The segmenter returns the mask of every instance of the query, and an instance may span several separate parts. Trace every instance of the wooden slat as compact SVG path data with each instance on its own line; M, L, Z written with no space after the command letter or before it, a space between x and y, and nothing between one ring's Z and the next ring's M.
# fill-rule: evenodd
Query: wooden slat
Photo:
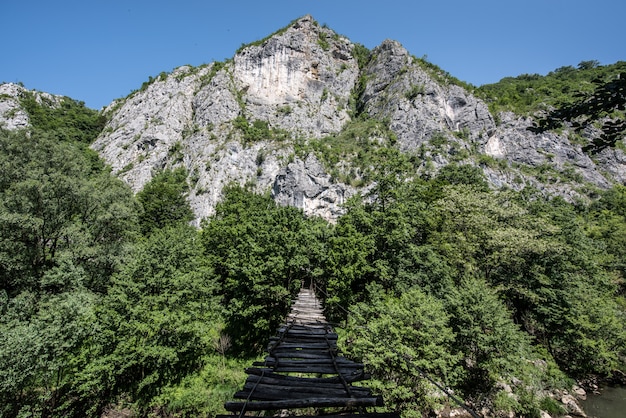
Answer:
M243 390L236 393L234 397L240 399L263 400L298 399L329 398L362 398L371 397L371 390L363 387L351 387L351 395L347 393L343 387L339 388L334 387L316 386L285 386L269 384L254 383L250 382L245 385Z
M299 328L291 327L293 328L279 329L278 332L279 334L296 335L327 335L331 334L336 335L336 333L332 332L327 329L323 328L319 328L307 327Z
M266 368L246 368L246 373L250 375L269 377L280 378L286 381L292 381L296 380L301 381L307 381L311 384L330 383L341 383L342 379L334 373L337 376L329 377L304 377L288 376L276 373L274 373L272 369ZM357 369L348 374L343 374L343 378L348 383L370 379L370 375L365 373L361 370Z
M242 402L226 402L224 406L227 411L240 411L245 407L245 411L257 411L302 408L348 407L367 407L382 406L382 397L370 397L368 398L326 398L304 399L294 399L266 401Z
M313 342L336 341L338 338L336 334L316 335L293 335L290 334L279 337L270 337L270 341L296 342L304 342L308 341Z
M319 394L338 394L337 397L341 397L347 395L343 385L337 384L300 385L286 384L291 382L282 382L277 384L270 381L253 381L257 379L254 379L245 383L243 390L248 392L252 391L275 390L283 391L283 395L293 392L305 392L309 393L310 397L316 397L310 395ZM361 386L350 386L350 390L353 394L353 397L367 397L371 395L371 389Z
M291 350L284 352L272 352L270 356L280 359L328 359L332 358L331 353L327 350L319 350L315 351L305 350L299 350L297 351Z
M332 340L329 345L327 342L306 342L302 341L286 342L280 342L276 341L268 345L268 350L286 350L297 349L320 350L337 349L336 345Z
M245 388L250 384L260 383L258 384L268 384L280 386L301 387L320 387L332 389L344 389L344 386L337 377L333 380L321 378L317 378L317 382L312 382L310 378L298 378L277 374L272 375L274 376L266 376L248 375L244 388ZM358 386L350 386L350 388L364 388L369 390L369 388Z
M342 367L337 371L334 366L324 366L320 365L306 366L288 366L280 365L272 369L276 372L281 373L296 373L319 374L335 374L348 375L352 374L355 369L347 367Z
M302 366L319 365L332 365L335 363L340 367L359 368L363 368L364 364L360 363L356 363L344 357L337 357L333 359L332 357L321 358L321 357L294 360L287 358L278 360L274 357L268 356L263 360L262 365L270 366L275 364L287 366L294 366L298 365Z

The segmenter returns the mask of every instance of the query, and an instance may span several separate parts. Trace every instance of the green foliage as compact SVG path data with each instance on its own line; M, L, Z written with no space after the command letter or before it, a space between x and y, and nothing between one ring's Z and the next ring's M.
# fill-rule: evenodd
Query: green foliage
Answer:
M434 80L443 85L456 85L461 87L470 92L474 91L474 86L458 79L431 62L429 62L426 56L419 58L414 58L418 65L427 72Z
M207 356L205 366L198 372L188 375L177 384L164 387L161 394L152 400L151 407L161 410L165 414L183 417L214 416L218 414L227 414L223 407L225 402L232 399L232 394L242 387L247 376L244 371L249 365L250 359L228 359L224 362L217 355Z
M595 154L608 147L615 147L617 142L621 140L626 132L626 70L615 77L607 81L596 79L592 81L596 87L592 92L587 94L581 93L577 94L578 99L573 103L562 104L545 116L539 119L537 124L531 130L538 132L543 132L547 130L561 128L566 121L572 123L575 131L579 135L590 127L600 123L602 134L583 147L583 150Z
M224 68L226 64L225 62L217 61L212 63L209 72L205 75L201 77L201 86L203 87L210 84L216 74Z
M0 401L0 416L15 416L28 413L48 416L62 408L62 397L64 385L71 381L73 374L71 364L84 339L93 334L93 330L87 320L93 304L94 297L92 293L84 290L77 290L43 298L37 302L32 295L23 294L11 300L6 315L0 322ZM35 311L27 319L23 310L25 302Z
M108 276L118 267L125 244L136 230L136 209L129 189L106 172L93 173L91 164L75 146L35 132L29 136L24 132L0 132L0 171L2 175L0 182L0 246L0 277L9 296L13 296L24 290L55 292L71 288L74 284L62 279L42 281L47 272L68 265L78 266L86 272L85 285L94 290L103 291Z
M64 416L68 388L77 373L72 361L80 356L83 341L94 335L93 307L108 288L111 275L120 268L127 254L127 249L137 231L137 209L130 189L105 171L100 171L74 141L59 141L55 131L46 134L37 128L29 133L24 131L10 132L0 131L0 281L0 392L1 416L36 414L44 416Z
M193 213L186 198L189 187L186 180L187 176L186 170L182 168L172 170L164 170L155 174L152 178L137 195L137 200L141 203L143 210L140 215L139 221L141 229L144 234L148 234L157 229L180 224L185 224L189 222L193 219Z
M435 182L445 185L470 185L478 190L485 191L489 190L489 186L482 170L476 166L470 165L464 165L448 164L441 169L435 178Z
M266 140L266 141L273 140L283 140L288 138L289 134L285 131L280 129L270 128L270 127L267 121L259 120L254 120L251 125L246 118L240 115L233 120L233 126L242 132L244 141L246 143L256 142Z
M390 156L387 169L378 168L380 185L374 188L367 204L360 200L351 200L329 240L325 282L327 314L338 321L346 318L339 306L354 306L360 302L377 305L382 295L397 298L417 288L445 303L449 320L447 324L454 332L454 339L449 343L448 352L462 357L444 372L455 376L455 389L474 402L493 402L497 409L510 410L526 416L538 413L544 388L565 387L570 384L561 369L574 377L591 373L605 374L620 367L625 345L624 309L619 304L618 271L603 268L600 263L615 260L620 251L616 240L615 256L602 253L603 243L586 235L595 230L602 239L618 239L613 233L602 234L596 226L588 231L581 227L573 206L558 200L547 202L538 200L528 206L527 198L511 192L493 192L486 188L469 185L475 181L444 181L440 179L410 181L396 173L406 172L399 160ZM604 207L621 207L620 193L611 192ZM457 173L458 168L453 167L441 177L465 179L467 173ZM499 390L499 386L505 383L513 388L514 398ZM585 212L593 220L603 209L597 211ZM384 393L399 394L381 384ZM373 331L379 341L387 334ZM623 225L619 219L612 214L614 225ZM392 311L386 305L380 312Z
M224 190L224 199L218 205L214 216L203 222L202 237L206 253L219 278L222 288L226 325L225 332L232 338L234 348L240 353L259 352L286 315L292 300L304 280L310 280L320 274L318 267L323 251L318 236L325 233L323 224L305 220L301 212L291 207L278 207L268 195L258 195L242 187L231 185Z
M412 85L410 89L406 92L405 91L405 96L408 100L412 101L413 100L419 96L424 94L424 85Z
M570 104L578 100L577 93L591 93L594 88L593 80L606 80L614 79L619 74L626 71L626 62L621 61L614 64L605 66L579 66L579 70L569 66L558 68L544 77L537 74L524 74L517 77L507 77L497 83L480 86L475 92L488 102L492 114L496 114L502 111L511 111L523 115L528 115L536 112L565 104Z
M35 93L29 92L24 92L20 99L20 104L28 114L33 129L50 134L54 131L54 135L60 140L89 144L94 141L104 127L106 120L97 111L87 108L83 102L76 101L67 97L61 98L58 105L53 102L45 102L38 101Z
M137 245L130 261L113 280L113 285L97 310L99 332L84 342L87 358L78 360L79 371L72 388L77 397L90 399L95 403L90 406L96 410L119 395L128 394L143 412L166 385L177 385L186 375L200 370L207 355L214 353L213 341L220 331L219 317L221 309L216 296L218 288L211 270L203 256L203 250L196 229L183 225L157 230Z
M507 304L512 308L514 318L530 334L548 349L560 366L574 374L605 373L616 365L624 335L624 326L619 324L621 315L613 297L615 289L607 275L597 264L598 248L595 243L584 236L584 232L576 222L571 207L555 202L550 205L537 203L532 213L527 212L503 193L496 195L463 191L456 188L447 188L444 196L435 206L439 220L437 241L446 258L461 272L468 274L480 274L499 289Z
M138 92L136 91L142 92L148 89L153 83L158 82L156 81L162 82L166 80L168 75L166 72L161 72L157 77L149 76L148 80L142 83L142 85L139 90L135 91L131 94Z
M359 71L363 71L370 59L371 52L368 48L361 44L355 42L352 52L353 57L357 60Z
M175 164L179 163L183 161L184 155L182 151L182 144L180 141L176 141L168 150L168 158L170 158L171 159L173 164Z
M330 49L330 45L327 38L326 34L324 32L320 31L318 35L318 40L317 42L320 47L322 50L327 51Z
M395 134L390 131L387 123L368 118L359 118L351 121L339 133L318 139L312 138L296 144L296 151L300 158L305 158L310 152L314 153L332 175L339 181L357 186L370 183L375 172L375 166L389 145L393 145L396 140ZM346 166L345 161L351 161L350 168Z
M458 286L452 289L446 300L446 309L450 315L452 328L455 334L454 346L463 356L463 364L465 371L462 387L466 393L476 396L488 393L493 390L498 382L510 382L524 377L519 373L527 362L533 359L530 337L521 331L513 321L511 314L499 298L495 290L482 279L466 278Z
M373 298L370 303L362 303L354 306L346 327L346 339L351 341L347 348L347 354L367 365L367 371L371 373L373 380L370 386L383 395L385 406L406 416L422 417L420 411L434 410L438 403L435 397L436 388L427 380L423 378L424 373L445 385L453 385L458 377L456 371L457 356L449 350L454 337L451 329L448 324L448 317L441 302L417 289L412 289L398 298L381 295L380 289L372 288Z

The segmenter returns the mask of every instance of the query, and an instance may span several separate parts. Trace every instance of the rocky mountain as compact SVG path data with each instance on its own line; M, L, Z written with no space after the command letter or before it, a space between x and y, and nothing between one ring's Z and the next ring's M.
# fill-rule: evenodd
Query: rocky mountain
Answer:
M359 173L363 170L349 155L339 163L331 162L309 145L340 134L358 120L376 120L385 125L387 130L371 135L370 141L387 141L419 161L418 174L434 174L446 164L469 164L480 167L494 188L508 187L518 190L530 186L572 200L619 182L626 183L626 157L622 147L610 148L592 157L582 151L581 144L568 140L568 131L536 133L529 131L532 119L509 113L491 114L487 104L472 94L471 87L463 85L435 66L413 56L397 42L388 40L371 51L320 25L310 16L304 16L268 37L241 48L232 59L197 67L184 66L158 76L127 97L114 102L104 110L108 123L92 146L135 191L141 190L157 169L186 167L191 188L189 199L198 221L212 214L224 186L230 182L251 183L260 192L270 192L276 201L301 208L308 214L336 220L346 199L367 189L370 182L362 178L357 182L344 181L336 175L337 171ZM28 119L15 99L19 86L3 85L0 94L0 123L10 129L26 126Z
M29 91L20 85L11 83L0 84L0 128L10 130L24 129L30 126L30 118L28 113L22 104L20 100L25 93ZM44 104L48 106L57 106L63 98L42 92L31 92L38 104Z

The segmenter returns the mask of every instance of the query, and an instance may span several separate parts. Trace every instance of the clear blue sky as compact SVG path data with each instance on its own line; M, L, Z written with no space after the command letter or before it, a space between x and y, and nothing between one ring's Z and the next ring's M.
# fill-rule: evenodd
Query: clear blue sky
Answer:
M413 55L426 58L461 80L477 85L495 82L504 77L528 73L545 74L561 66L575 65L584 60L597 60L603 65L626 59L626 0L379 0L265 0L214 1L206 0L0 0L0 82L22 82L28 88L71 97L85 102L87 106L98 109L140 87L148 78L186 64L197 65L232 57L238 47L266 36L299 17L310 13L318 22L371 49L387 38L397 40Z

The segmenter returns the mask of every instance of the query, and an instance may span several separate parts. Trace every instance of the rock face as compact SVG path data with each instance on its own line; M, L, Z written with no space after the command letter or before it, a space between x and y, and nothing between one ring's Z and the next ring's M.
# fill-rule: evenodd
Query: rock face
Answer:
M0 129L14 130L27 128L30 124L30 119L27 113L21 105L20 100L25 94L32 94L37 102L40 104L44 103L50 106L57 106L61 103L62 97L43 92L34 91L30 91L18 84L10 83L0 84Z
M25 128L29 125L29 119L28 114L24 111L19 102L20 95L24 90L24 88L16 84L4 84L0 85L0 127L9 130L13 130Z
M278 173L272 188L272 195L277 203L287 206L294 206L302 209L306 215L312 215L333 220L342 214L340 208L347 198L356 193L353 188L340 184L333 184L331 176L325 173L324 169L315 156L309 155L305 161L299 160L289 164Z
M581 150L581 146L570 142L566 136L548 132L539 135L529 131L533 121L510 113L499 114L500 124L496 124L486 104L462 88L447 81L445 74L410 55L400 44L394 41L385 41L372 52L374 58L366 69L367 83L362 98L365 111L372 116L390 121L390 127L398 137L399 146L404 152L417 153L430 163L434 170L451 163L480 165L491 184L496 188L505 187L518 190L530 185L551 194L561 195L568 199L574 199L580 196L577 188L586 183L601 188L608 188L614 182L624 182L626 157L620 149L608 149L599 155L595 162Z
M308 141L322 139L339 132L356 116L368 116L388 123L397 140L395 145L421 162L420 171L434 175L443 165L453 163L480 166L493 187L519 189L531 185L547 193L574 199L585 193L584 188L606 188L617 182L626 183L626 156L620 147L603 151L592 159L565 136L549 132L538 134L530 132L531 120L511 114L497 115L498 124L483 102L441 70L423 60L414 57L395 41L386 40L364 60L363 51L347 39L320 25L311 16L304 16L267 38L240 49L231 60L195 67L184 66L156 78L126 98L113 103L103 111L110 121L92 146L135 191L139 191L152 177L156 169L186 167L191 188L189 199L197 221L212 214L227 183L253 183L259 192L270 192L279 204L300 207L306 214L321 216L332 222L342 214L342 204L348 197L364 191L339 182L329 174L332 168L318 155L303 153ZM28 117L18 102L24 88L13 84L0 85L0 128L18 129L28 125ZM342 161L349 169L352 161Z
M113 104L105 110L110 116L110 122L92 146L136 192L150 179L155 169L182 165L188 169L192 188L189 198L198 219L210 215L219 200L223 186L231 182L243 183L254 182L259 191L272 189L277 201L297 205L311 214L320 214L332 221L341 211L339 207L348 188L342 185L330 184L329 177L314 158L303 161L294 155L291 139L298 137L317 138L340 131L349 118L347 109L352 89L359 75L358 64L352 53L354 46L350 41L319 25L309 16L305 16L270 38L242 49L230 62L216 63L200 68L181 67L165 77L160 77L141 91L135 93L122 102ZM260 120L267 135L261 138L247 138L246 126L240 126L243 120L249 126ZM315 191L297 192L306 185L296 184L296 180L309 179L321 188ZM284 188L287 183L294 189Z
M233 74L237 90L244 93L245 115L252 120L267 120L271 126L284 129L305 136L318 137L331 133L338 132L349 119L347 107L352 89L358 77L358 65L352 54L353 44L348 40L325 28L321 28L309 15L296 22L284 32L270 38L260 45L247 47L235 56Z
M414 150L437 134L448 136L453 132L462 133L471 140L475 140L479 137L491 134L495 129L495 123L486 105L456 85L444 85L435 81L431 75L420 64L420 60L413 57L397 42L386 40L372 52L374 58L366 70L367 82L363 96L365 110L372 116L390 120L390 127L398 136L400 148L405 151Z

